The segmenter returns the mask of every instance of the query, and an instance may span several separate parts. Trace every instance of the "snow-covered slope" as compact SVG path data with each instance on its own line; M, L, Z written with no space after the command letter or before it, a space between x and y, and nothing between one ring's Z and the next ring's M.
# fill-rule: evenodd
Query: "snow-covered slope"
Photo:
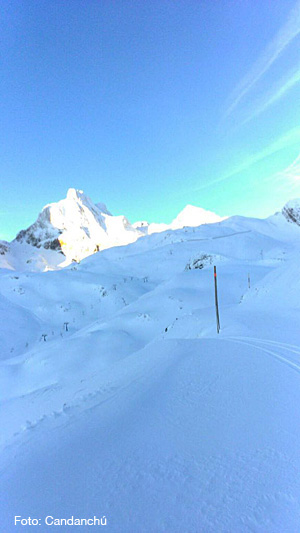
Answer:
M45 518L89 518L106 516L108 529L114 533L217 532L294 533L299 529L300 459L299 445L300 359L300 288L298 275L300 255L300 228L280 215L264 220L233 217L217 223L152 234L126 246L109 248L61 271L41 273L0 272L0 316L2 327L1 343L0 388L2 396L1 435L2 440L1 485L3 490L1 526L6 533L24 530L13 523L15 515L41 518L41 531L46 531ZM221 332L216 334L213 265L217 265Z

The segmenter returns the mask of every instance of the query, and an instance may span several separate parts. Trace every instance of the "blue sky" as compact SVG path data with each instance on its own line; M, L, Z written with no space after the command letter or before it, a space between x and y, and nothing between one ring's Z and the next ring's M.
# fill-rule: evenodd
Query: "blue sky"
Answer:
M105 202L114 214L124 214L133 222L140 219L169 223L188 202L225 215L267 216L278 209L289 199L300 195L300 82L300 2L285 0L193 0L134 0L0 0L0 118L0 179L1 193L0 216L0 238L11 240L18 231L32 223L44 205L64 198L69 187L81 189L96 202Z

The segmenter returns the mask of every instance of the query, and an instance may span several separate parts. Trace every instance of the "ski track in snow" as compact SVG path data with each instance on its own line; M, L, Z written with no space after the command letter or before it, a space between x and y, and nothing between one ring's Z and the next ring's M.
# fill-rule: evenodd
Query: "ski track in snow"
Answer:
M227 238L229 237L247 233L251 233L251 230L246 230L244 231L236 232L229 234L225 235L215 236L209 238L203 239L186 239L187 242L203 241L207 241L211 240Z
M268 339L263 339L257 338L247 337L248 340L252 340L261 343L269 345L274 345L274 347L278 347L278 348L286 350L291 353L294 353L300 356L300 350L298 346L287 343L284 343Z
M269 354L282 363L288 365L289 367L297 372L300 372L300 351L291 350L288 344L271 341L263 340L257 338L245 337L224 337L224 340L229 340L246 345L253 346L258 349L262 352ZM291 360L284 357L279 353L260 346L260 344L264 344L268 346L275 347L286 350L290 353L296 353L299 357L299 364L298 364Z

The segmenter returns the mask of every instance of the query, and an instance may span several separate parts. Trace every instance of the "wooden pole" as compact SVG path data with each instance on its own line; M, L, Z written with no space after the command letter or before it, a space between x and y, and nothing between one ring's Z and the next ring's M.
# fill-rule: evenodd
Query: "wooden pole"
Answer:
M215 300L216 316L217 332L219 335L220 327L219 310L218 306L218 302L217 285L217 279L216 266L214 266L214 277L215 295Z

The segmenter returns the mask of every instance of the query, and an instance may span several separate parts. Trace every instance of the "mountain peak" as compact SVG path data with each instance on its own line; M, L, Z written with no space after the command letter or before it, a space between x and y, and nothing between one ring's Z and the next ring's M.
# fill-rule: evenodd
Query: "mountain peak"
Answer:
M204 209L190 204L187 204L183 209L172 222L170 226L174 229L178 229L186 226L190 226L194 227L199 225L219 222L225 218L223 218L213 212Z
M56 256L60 266L65 266L75 260L78 261L98 251L114 246L127 244L134 241L141 235L139 231L132 227L124 216L113 217L104 204L94 204L90 198L86 196L82 190L70 188L65 199L46 205L40 213L35 223L26 229L19 232L14 242L16 244L27 244L33 247L32 254L36 255L37 251L33 249L39 249L39 253L42 257L50 251L60 252L64 257Z
M69 188L67 192L67 197L65 197L69 200L75 200L80 199L84 196L85 198L85 196L82 190L78 190L74 188Z

